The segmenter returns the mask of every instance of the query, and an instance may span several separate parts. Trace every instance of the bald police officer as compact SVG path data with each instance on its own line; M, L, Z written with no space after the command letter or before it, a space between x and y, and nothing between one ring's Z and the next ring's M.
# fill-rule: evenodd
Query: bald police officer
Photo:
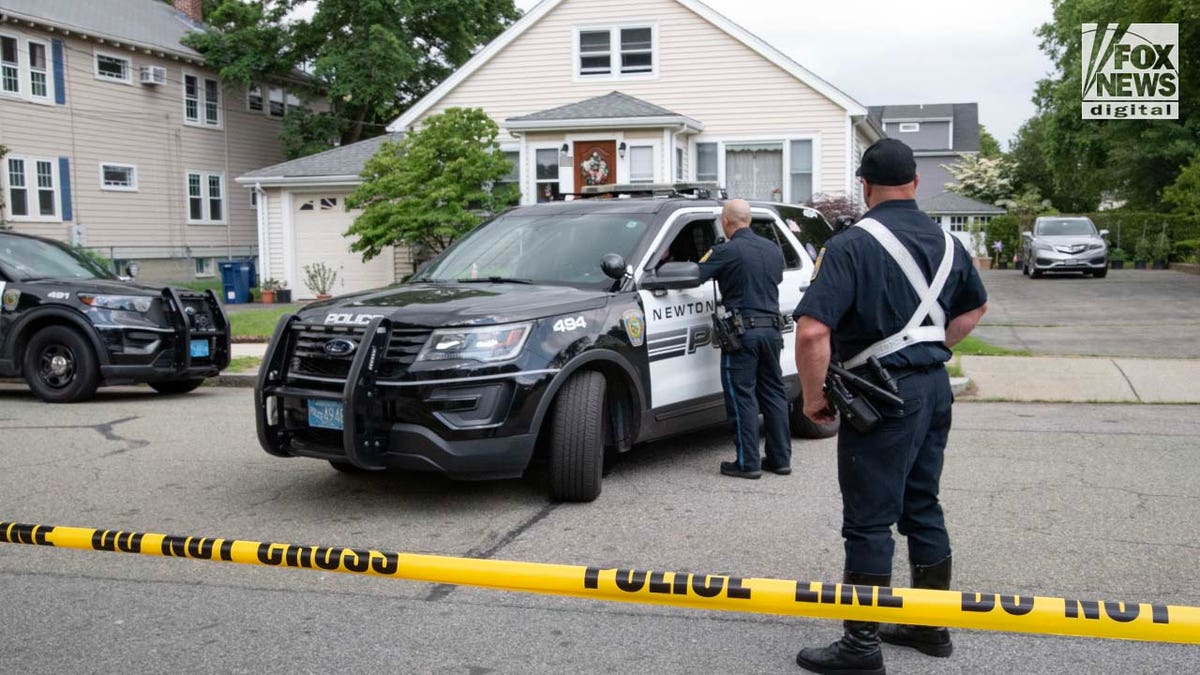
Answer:
M875 356L897 383L903 407L878 406L883 422L867 434L843 423L838 436L838 475L843 501L844 582L861 585L890 586L893 551L892 525L907 539L914 588L949 589L952 552L938 496L943 457L951 422L952 393L943 363L951 358L950 348L969 334L986 310L986 292L965 248L918 209L914 195L919 180L911 148L896 139L884 139L872 145L863 155L858 173L869 210L862 220L832 238L820 256L814 279L794 313L797 319L796 358L803 391L805 414L817 423L830 423L835 415L822 391L832 351L856 374L876 380L867 360ZM845 621L843 638L826 647L804 649L796 656L798 665L815 673L885 673L879 640L911 647L933 656L948 657L953 648L947 629L892 625L880 630L877 623Z
M780 312L778 286L782 281L785 262L778 244L757 235L750 229L751 211L748 202L735 198L725 204L721 218L727 242L714 247L700 263L701 281L716 278L725 309L739 314L746 332L740 336L741 349L722 353L721 375L728 414L735 424L737 456L735 462L722 462L720 469L723 475L753 479L761 478L762 468L780 475L789 475L791 454L787 396L780 366L783 318ZM764 420L766 459L759 461L758 416L761 410Z

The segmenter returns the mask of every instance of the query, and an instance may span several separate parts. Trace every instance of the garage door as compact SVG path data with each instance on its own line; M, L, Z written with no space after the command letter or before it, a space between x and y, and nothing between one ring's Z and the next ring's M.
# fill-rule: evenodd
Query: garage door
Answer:
M296 195L293 199L295 212L293 216L296 267L295 298L312 299L316 295L304 285L304 266L321 262L337 271L337 276L331 293L336 296L394 284L394 256L392 248L386 248L376 257L364 264L361 254L349 251L350 240L342 235L354 221L354 214L346 212L344 194L321 195Z

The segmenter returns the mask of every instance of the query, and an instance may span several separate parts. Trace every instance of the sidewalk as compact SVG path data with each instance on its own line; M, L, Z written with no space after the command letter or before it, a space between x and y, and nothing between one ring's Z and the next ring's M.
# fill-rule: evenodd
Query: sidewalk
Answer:
M961 360L963 372L976 385L975 398L982 400L998 399L1016 401L1170 403L1200 403L1200 360L1184 359L1152 359L1113 357L1007 357L964 356Z

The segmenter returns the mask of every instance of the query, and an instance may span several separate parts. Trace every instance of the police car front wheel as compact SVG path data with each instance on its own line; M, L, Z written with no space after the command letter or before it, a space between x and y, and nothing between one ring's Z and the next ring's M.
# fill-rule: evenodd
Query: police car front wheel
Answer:
M100 383L99 369L96 356L91 346L79 332L66 326L49 326L40 330L32 336L24 351L22 372L33 393L46 402L57 403L70 403L84 401L92 397Z
M606 381L603 375L597 372L581 372L572 376L557 394L550 422L549 454L550 492L553 499L561 501L588 502L595 500L600 495L604 457L604 433Z

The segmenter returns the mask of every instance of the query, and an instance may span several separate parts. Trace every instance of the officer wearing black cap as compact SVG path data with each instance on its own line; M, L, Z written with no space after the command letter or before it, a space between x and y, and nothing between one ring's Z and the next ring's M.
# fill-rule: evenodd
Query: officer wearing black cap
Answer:
M884 139L867 148L858 171L869 210L863 219L832 238L821 254L812 284L793 314L797 319L796 359L802 385L805 414L818 423L830 423L835 415L822 390L832 355L855 374L878 380L881 370L866 364L880 363L895 382L903 406L880 406L881 424L865 434L843 422L838 435L838 478L843 500L844 582L859 585L890 586L893 554L892 525L906 536L914 588L949 589L952 554L938 493L951 417L952 393L943 363L951 358L951 347L969 334L986 310L986 292L965 248L918 209L914 195L919 178L911 149L899 140ZM845 621L843 638L826 647L801 650L797 664L816 673L885 673L879 639L941 657L949 656L953 647L947 629L910 626L886 626L881 630L876 622Z
M722 462L720 469L723 475L754 479L760 478L763 469L782 475L789 475L791 454L789 422L787 415L788 400L780 366L783 318L780 313L778 286L782 281L785 262L778 245L759 236L750 229L751 213L749 203L735 198L726 203L722 213L722 226L728 241L713 248L700 263L702 282L716 277L725 310L736 313L744 333L740 334L741 349L722 353L721 375L728 414L735 426L737 456L735 462ZM764 420L766 458L760 462L758 431L758 417L761 410Z

